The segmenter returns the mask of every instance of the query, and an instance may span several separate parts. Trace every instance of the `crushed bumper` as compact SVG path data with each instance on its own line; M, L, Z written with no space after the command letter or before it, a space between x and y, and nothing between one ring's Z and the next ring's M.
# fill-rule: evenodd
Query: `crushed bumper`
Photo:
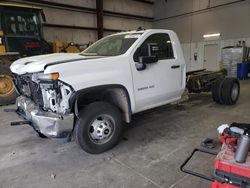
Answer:
M65 137L72 132L73 128L74 118L74 114L59 115L54 113L41 110L38 106L36 106L34 102L28 98L23 96L21 96L17 98L16 103L18 108L17 113L23 117L25 119L31 122L32 127L38 132L46 136L46 137L59 138Z

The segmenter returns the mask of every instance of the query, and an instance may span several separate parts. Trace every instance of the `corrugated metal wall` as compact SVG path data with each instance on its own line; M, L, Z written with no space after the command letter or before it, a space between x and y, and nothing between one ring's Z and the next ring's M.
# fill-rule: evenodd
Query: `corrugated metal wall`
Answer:
M65 1L57 0L44 0L36 1L14 0L12 1L4 1L4 2L28 4L37 6L43 8L46 15L47 20L44 29L44 36L47 41L61 40L65 40L69 42L73 42L83 44L87 43L90 41L97 41L97 25L95 9L96 9L96 0L63 0ZM129 30L136 29L140 26L144 28L152 28L152 17L153 13L152 12L153 4L134 1L132 0L103 0L103 8L106 12L103 19L104 25L104 35L110 34L117 31L122 30ZM114 16L111 12L117 13ZM71 5L68 8L67 5Z

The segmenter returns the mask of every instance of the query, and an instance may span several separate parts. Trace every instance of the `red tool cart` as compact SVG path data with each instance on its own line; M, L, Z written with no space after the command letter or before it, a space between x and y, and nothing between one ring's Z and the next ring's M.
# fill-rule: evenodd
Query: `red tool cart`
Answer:
M250 188L250 157L249 153L245 163L237 163L234 158L235 152L235 147L230 145L224 144L223 145L219 153L213 152L207 150L195 149L192 153L185 161L180 167L181 171L206 180L211 181L211 188ZM211 155L215 155L213 174L210 176L204 175L185 168L186 164L189 162L196 152L200 152L205 153Z

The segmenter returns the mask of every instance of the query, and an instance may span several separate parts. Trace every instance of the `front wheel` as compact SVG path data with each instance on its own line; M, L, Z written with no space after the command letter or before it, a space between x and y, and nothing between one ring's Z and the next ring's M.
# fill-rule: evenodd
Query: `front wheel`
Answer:
M82 149L89 153L96 154L101 153L114 147L118 142L120 138L122 131L122 123L120 111L114 106L108 103L104 102L94 102L82 110L79 115L79 118L76 123L75 130L75 137L76 141Z

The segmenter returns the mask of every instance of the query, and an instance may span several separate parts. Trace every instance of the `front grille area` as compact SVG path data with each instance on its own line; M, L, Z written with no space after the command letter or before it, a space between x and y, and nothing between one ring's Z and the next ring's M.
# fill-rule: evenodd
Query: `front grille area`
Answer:
M19 75L14 74L13 76L15 85L17 89L20 94L32 99L36 105L40 106L38 107L43 107L44 103L43 102L42 92L38 84L32 81L31 77L33 76L31 74Z

